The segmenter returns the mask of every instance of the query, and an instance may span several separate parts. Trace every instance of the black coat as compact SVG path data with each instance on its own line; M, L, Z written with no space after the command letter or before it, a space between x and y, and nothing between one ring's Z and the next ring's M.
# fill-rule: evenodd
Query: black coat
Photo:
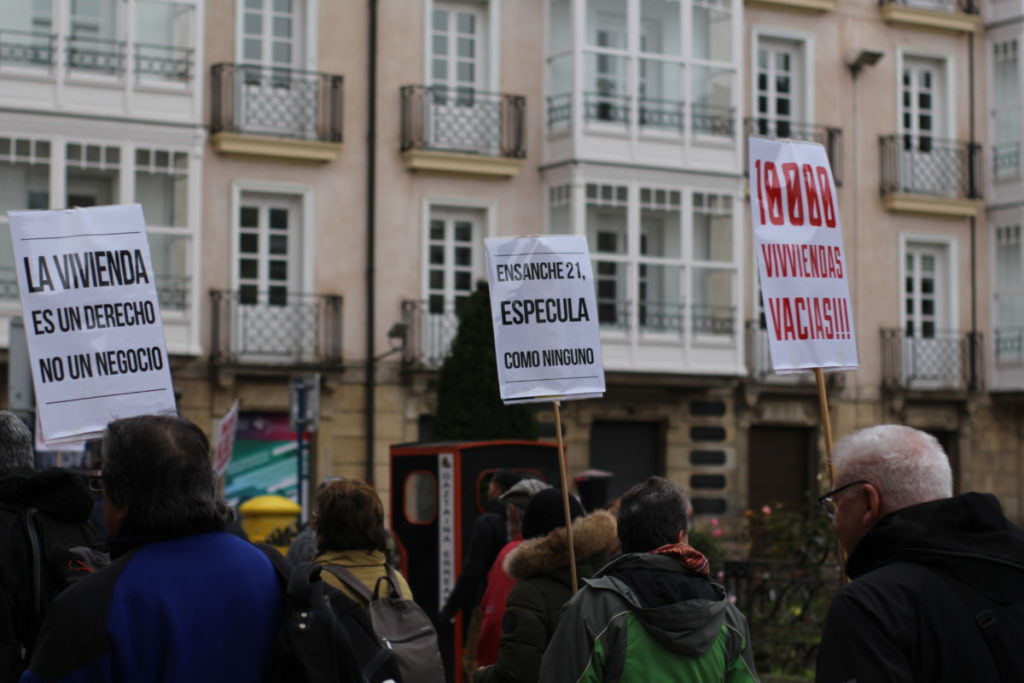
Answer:
M987 494L972 493L905 508L882 519L866 534L848 558L847 573L854 580L842 589L829 611L818 655L816 682L820 683L914 681L961 683L965 681L1024 681L1024 592L1024 532L1006 519L996 498ZM958 581L995 617L994 636L1004 651L1010 671L1000 678L991 650L975 619L976 610L969 607L950 581Z

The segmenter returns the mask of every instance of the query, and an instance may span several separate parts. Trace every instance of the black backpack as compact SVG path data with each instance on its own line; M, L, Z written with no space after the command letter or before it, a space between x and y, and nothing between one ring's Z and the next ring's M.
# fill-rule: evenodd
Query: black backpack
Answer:
M277 550L265 544L257 544L271 560L285 590L283 615L267 681L283 683L403 683L394 655L377 637L362 606L340 591L324 583L320 577L322 566L311 563L301 563L293 568Z

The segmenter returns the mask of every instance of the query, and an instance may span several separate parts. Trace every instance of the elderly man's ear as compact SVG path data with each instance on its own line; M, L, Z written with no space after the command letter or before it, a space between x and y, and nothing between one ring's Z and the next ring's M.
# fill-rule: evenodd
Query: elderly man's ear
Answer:
M862 517L862 523L865 528L869 528L879 519L883 516L881 495L877 488L871 484L864 484L860 489L860 493L864 498L865 505Z

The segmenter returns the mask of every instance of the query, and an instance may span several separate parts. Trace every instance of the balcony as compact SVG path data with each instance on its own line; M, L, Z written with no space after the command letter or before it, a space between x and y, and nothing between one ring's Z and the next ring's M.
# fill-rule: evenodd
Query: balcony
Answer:
M431 311L427 301L413 300L402 301L402 322L405 326L406 333L404 343L402 361L404 366L411 369L426 370L438 370L448 354L458 327L458 318L452 306L446 306L440 311Z
M211 290L211 333L210 354L212 363L220 365L250 365L298 367L337 368L341 366L342 297L335 295L263 292Z
M668 335L680 338L686 335L731 338L735 335L734 307L697 304L690 304L688 313L686 304L670 302L646 301L636 304L632 301L597 298L598 319L602 330L628 332L635 329L642 335ZM634 308L636 312L635 320L633 314Z
M957 32L974 32L980 25L980 9L978 0L880 0L879 4L883 20L889 23Z
M54 66L57 40L57 36L53 34L9 29L0 29L0 68L12 67L26 67L30 68L43 67L50 69Z
M328 162L337 158L342 148L342 96L343 76L331 74L239 64L220 63L211 66L211 140L215 150L222 153L319 162Z
M727 138L735 138L735 108L694 102L687 105L683 100L640 98L636 103L637 119L640 129L646 132L660 132L678 135L683 135L689 120L689 128L694 134ZM583 92L584 123L599 125L605 124L626 127L631 123L634 113L633 97L626 95ZM549 132L557 132L561 129L567 129L572 119L572 95L567 93L547 97L547 124Z
M881 178L881 191L886 209L890 211L957 217L976 217L981 209L982 152L979 144L923 136L891 135L880 138Z
M502 178L512 177L517 174L526 155L526 100L525 96L484 92L473 89L409 85L401 87L401 150L408 170L469 174Z
M1021 145L1017 142L993 145L992 150L992 166L993 176L996 181L1013 180L1019 179L1020 175L1020 159Z
M995 330L995 361L998 366L1024 366L1024 328L999 328Z
M936 330L933 336L926 338L909 335L899 329L881 329L881 348L882 384L884 388L920 391L966 392L979 390L982 384L983 352L982 337L980 333L964 333Z
M747 135L771 138L783 138L820 143L824 146L833 172L834 181L837 186L841 186L843 178L842 147L842 132L840 128L794 121L772 120L765 118L746 118L745 123Z

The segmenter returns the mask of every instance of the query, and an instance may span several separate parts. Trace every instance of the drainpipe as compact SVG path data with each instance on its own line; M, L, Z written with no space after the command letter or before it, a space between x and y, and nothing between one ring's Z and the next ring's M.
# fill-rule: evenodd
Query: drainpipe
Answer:
M978 342L977 319L977 289L976 218L972 215L969 219L970 227L970 309L971 323L969 349L970 372L968 389L972 392L977 391L980 385L978 374L978 355L980 351ZM976 155L981 153L976 147L975 91L974 38L973 33L968 33L969 135L969 166L968 173L970 190L977 196L977 186L981 179L975 176Z
M374 485L375 420L375 376L376 372L375 347L375 203L376 177L376 138L377 42L378 0L369 0L368 82L367 89L367 145L366 188L366 368L365 386L366 482Z

